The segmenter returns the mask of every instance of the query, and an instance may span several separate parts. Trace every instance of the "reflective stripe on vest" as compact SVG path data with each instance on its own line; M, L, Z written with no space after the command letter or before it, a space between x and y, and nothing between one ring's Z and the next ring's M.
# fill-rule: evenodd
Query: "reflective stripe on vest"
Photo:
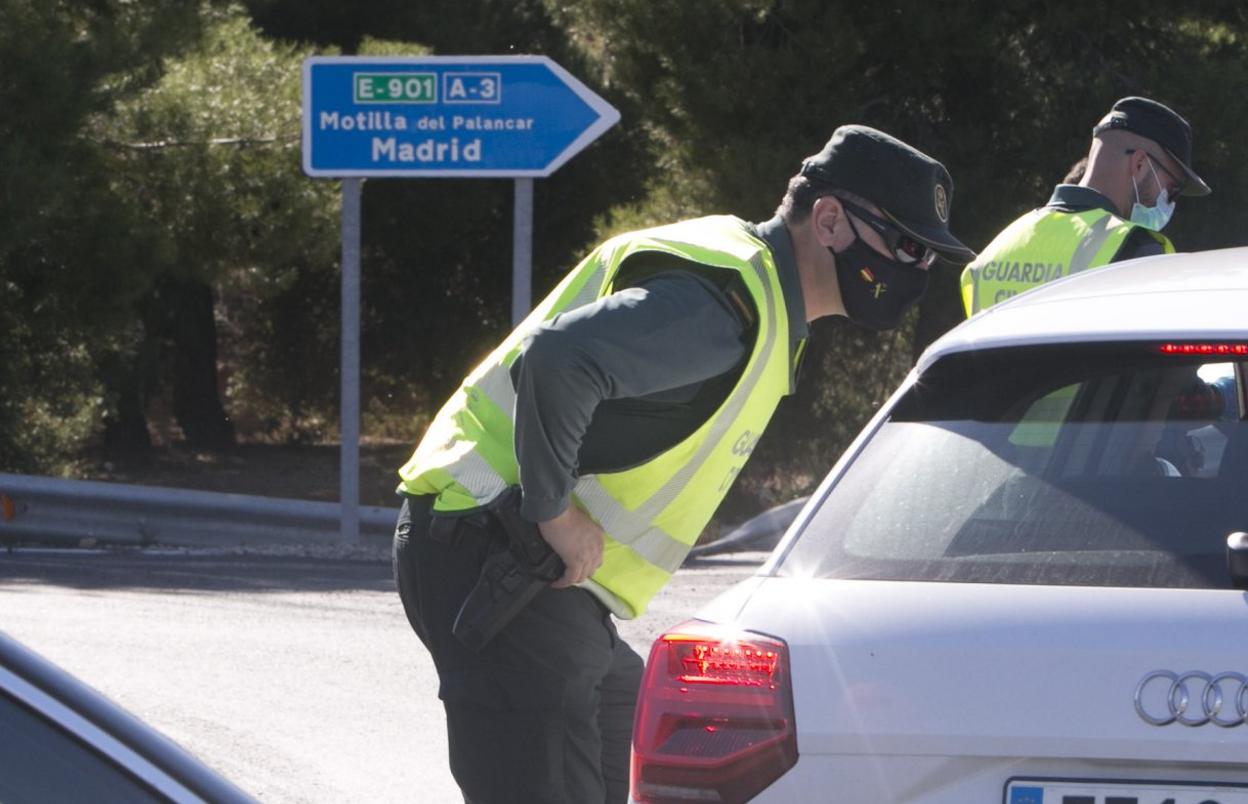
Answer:
M515 395L509 371L528 333L562 311L583 305L611 292L616 274L627 258L640 252L664 252L706 265L739 272L758 311L758 331L747 365L721 407L689 437L641 465L624 471L580 477L573 490L574 499L608 534L603 564L585 586L621 617L635 617L678 567L724 495L781 398L791 390L792 371L788 345L788 324L774 263L765 245L751 234L742 220L718 215L610 239L585 259L466 379L462 387L440 411L409 462L400 471L405 493L437 494L436 510L451 511L482 506L518 480L513 441Z
M749 371L744 374L720 408L709 421L710 427L692 459L681 466L662 487L631 512L615 500L598 476L590 475L580 479L574 489L574 494L586 509L593 512L604 531L611 534L636 533L630 541L621 536L616 539L630 545L635 551L648 557L651 563L671 574L681 565L692 544L670 536L650 523L671 504L739 416L767 366L766 361L752 360ZM760 318L772 324L759 329L754 354L770 355L776 345L778 314L776 292L768 281L768 267L758 257L749 261L761 280L764 297Z
M1020 217L998 235L961 274L961 289L964 306L968 317L1012 296L1054 279L1105 265L1112 261L1132 231L1140 227L1101 208L1072 213L1042 207ZM1174 251L1173 245L1161 234L1149 231L1168 254Z

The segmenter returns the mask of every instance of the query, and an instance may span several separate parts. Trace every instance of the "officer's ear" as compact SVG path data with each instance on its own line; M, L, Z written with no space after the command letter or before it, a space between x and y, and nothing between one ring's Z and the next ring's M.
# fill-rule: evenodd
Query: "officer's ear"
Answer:
M833 246L837 228L846 213L840 199L828 194L816 199L812 205L811 222L816 239L822 246L829 247Z

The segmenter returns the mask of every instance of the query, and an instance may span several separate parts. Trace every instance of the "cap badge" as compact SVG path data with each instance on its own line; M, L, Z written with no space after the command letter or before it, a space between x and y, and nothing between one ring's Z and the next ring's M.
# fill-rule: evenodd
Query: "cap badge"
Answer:
M948 199L947 192L943 185L939 183L935 185L934 193L935 211L937 216L942 223L947 223L949 218Z

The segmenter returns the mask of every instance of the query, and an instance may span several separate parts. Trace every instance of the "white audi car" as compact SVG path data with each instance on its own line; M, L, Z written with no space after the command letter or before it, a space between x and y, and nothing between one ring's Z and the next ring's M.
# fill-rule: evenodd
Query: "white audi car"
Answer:
M761 570L655 642L647 667L634 732L633 797L636 802L798 802L964 804L1248 804L1248 355L1248 252L1247 248L1141 259L1055 281L981 313L932 344L901 387L837 463Z

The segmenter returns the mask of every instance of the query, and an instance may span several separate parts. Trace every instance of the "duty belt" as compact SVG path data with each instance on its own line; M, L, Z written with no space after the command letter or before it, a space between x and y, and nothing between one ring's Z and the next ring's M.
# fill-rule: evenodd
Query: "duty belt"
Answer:
M431 540L443 543L450 543L467 528L472 528L487 534L493 532L497 524L495 519L486 509L475 509L467 512L450 514L431 512L428 530L428 535Z

